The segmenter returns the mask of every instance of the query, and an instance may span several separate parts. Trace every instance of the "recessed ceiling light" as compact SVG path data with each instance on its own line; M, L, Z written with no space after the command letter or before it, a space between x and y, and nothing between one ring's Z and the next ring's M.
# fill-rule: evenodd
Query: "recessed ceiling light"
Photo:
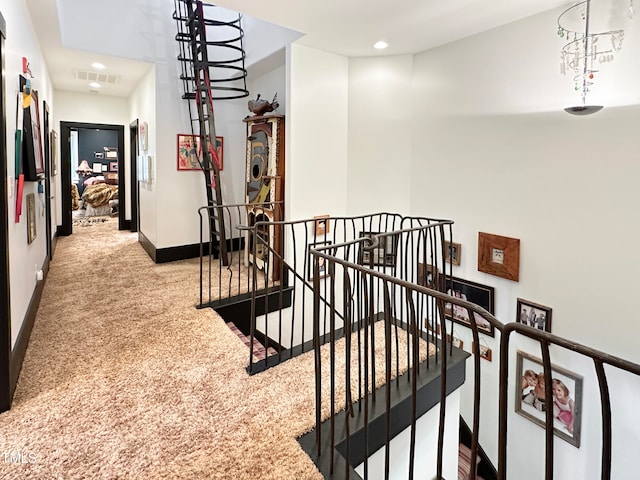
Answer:
M379 49L384 49L388 47L388 46L387 42L383 41L379 41L374 44L374 48Z
M98 62L96 62L92 64L92 67L96 69L101 70L105 69L107 67L103 64Z
M100 88L101 86L102 85L96 82L93 82L89 84L90 87L95 88Z

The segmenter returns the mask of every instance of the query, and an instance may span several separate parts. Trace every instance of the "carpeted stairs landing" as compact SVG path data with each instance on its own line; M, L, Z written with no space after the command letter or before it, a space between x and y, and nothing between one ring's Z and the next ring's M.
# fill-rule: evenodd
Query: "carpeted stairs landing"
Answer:
M0 479L183 479L250 480L266 478L277 480L319 480L323 478L295 440L314 426L314 357L312 351L250 378L245 370L249 352L243 343L226 325L223 319L210 309L196 309L199 288L198 259L155 265L137 241L137 233L117 231L117 218L108 221L75 228L72 236L59 238L20 375L12 409L0 415L0 451L22 455L26 462L0 462ZM323 419L329 415L330 391L323 389ZM376 335L376 348L383 348L384 335ZM344 386L339 384L336 398L344 398ZM405 336L399 335L399 346L406 349ZM328 348L323 348L323 361L329 358ZM344 341L338 341L335 349L344 349ZM323 384L329 386L327 367Z

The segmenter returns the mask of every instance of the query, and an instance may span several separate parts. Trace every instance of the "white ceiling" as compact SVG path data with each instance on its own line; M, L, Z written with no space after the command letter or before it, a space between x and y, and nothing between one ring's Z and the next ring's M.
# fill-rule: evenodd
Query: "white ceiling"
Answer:
M215 4L243 13L247 22L263 20L289 29L283 36L274 35L273 25L265 38L289 43L300 31L304 36L297 41L305 45L346 56L394 55L420 52L556 7L568 4L566 0L446 0L344 0L303 1L279 0L262 1L248 0L220 0ZM91 63L98 61L108 66L104 73L120 75L120 83L116 85L105 85L99 90L101 95L128 96L149 68L150 63L125 58L127 41L132 50L141 48L139 43L122 37L123 32L133 32L146 23L126 21L130 16L123 13L149 15L149 24L154 22L153 14L173 8L173 0L154 0L155 5L146 0L26 0L47 64L54 88L87 93L90 89L87 81L77 80L73 74L75 69L91 70ZM113 45L120 46L117 57L91 52L91 38L97 35L107 35L114 22L124 24L113 38ZM251 44L260 45L264 41L253 37L259 35L257 28L247 28L247 51ZM69 22L69 16L72 10L83 17L82 30L70 31L81 22ZM371 47L377 40L385 40L390 45L386 50L378 51ZM73 38L75 45L82 45L83 50L63 47L63 39ZM158 56L156 51L137 57L152 60ZM161 31L173 39L174 31ZM167 2L160 10L157 2ZM60 25L65 29L61 36Z

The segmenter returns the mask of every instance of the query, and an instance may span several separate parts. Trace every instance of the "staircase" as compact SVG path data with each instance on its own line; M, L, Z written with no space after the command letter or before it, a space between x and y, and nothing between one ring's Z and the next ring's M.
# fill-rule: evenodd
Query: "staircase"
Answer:
M175 8L173 16L177 27L176 40L179 46L179 54L177 58L181 66L181 77L184 91L182 98L188 102L190 123L199 162L204 175L208 206L219 206L223 204L220 180L220 160L217 156L215 118L213 100L225 100L241 98L249 95L246 85L245 53L243 44L244 32L241 25L241 16L212 5L198 0L174 0ZM227 236L222 215L217 209L211 209L209 216L209 230L212 237L216 258L220 256L224 265L229 265Z

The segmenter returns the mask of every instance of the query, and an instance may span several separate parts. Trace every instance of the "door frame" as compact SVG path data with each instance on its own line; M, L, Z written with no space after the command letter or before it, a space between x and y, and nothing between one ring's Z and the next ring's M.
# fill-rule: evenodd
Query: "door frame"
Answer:
M5 55L6 21L0 11L0 147L1 151L0 166L0 231L0 250L4 253L0 257L0 320L0 342L0 413L9 409L12 401L11 376L11 323L10 280L10 252L8 223L9 219L9 210L7 167L7 147L6 128L7 122L5 76Z
M139 197L137 173L138 142L139 122L138 118L129 125L130 137L130 185L131 217L130 232L139 232Z
M62 223L59 227L58 234L64 236L72 234L71 176L70 133L72 129L76 130L89 129L99 129L116 131L118 140L118 194L119 202L118 225L119 230L123 230L129 228L125 216L125 198L124 139L124 125L83 123L79 122L66 122L60 121L60 142L61 154L60 158L61 188Z
M45 197L46 243L46 250L49 261L53 259L52 239L51 210L51 184L52 186L51 177L51 160L50 137L50 116L49 105L43 100L43 107L44 117L43 121L44 127L44 158L45 168L44 193Z

